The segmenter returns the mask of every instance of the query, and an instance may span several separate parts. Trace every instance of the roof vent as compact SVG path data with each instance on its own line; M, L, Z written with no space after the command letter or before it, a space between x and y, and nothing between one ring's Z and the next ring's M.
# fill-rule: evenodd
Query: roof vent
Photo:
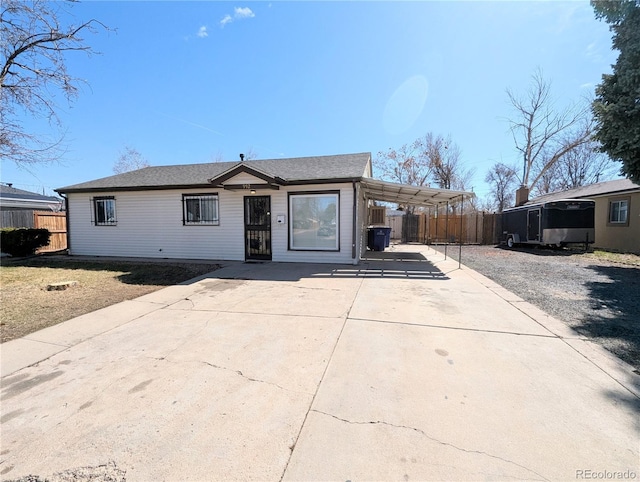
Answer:
M246 156L242 153L240 153L240 156L239 154L241 162L243 162L245 157Z

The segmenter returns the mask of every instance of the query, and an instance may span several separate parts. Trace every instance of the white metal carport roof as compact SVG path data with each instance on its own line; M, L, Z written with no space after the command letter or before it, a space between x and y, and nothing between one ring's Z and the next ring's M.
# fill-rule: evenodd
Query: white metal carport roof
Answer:
M433 206L441 205L454 200L460 200L474 196L473 192L457 191L420 186L415 186L404 184L400 184L368 178L362 178L361 185L364 189L365 195L370 199L408 205Z

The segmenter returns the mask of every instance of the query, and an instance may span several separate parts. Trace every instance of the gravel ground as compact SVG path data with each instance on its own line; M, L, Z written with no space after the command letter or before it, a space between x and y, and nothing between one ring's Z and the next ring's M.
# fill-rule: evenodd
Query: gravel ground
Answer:
M600 344L635 368L635 373L640 373L640 267L637 256L620 257L622 263L608 260L594 254L575 250L556 250L531 247L509 249L505 247L485 246L462 246L462 264L479 272L554 317L564 322L581 334ZM447 255L458 261L459 246L448 246ZM431 246L443 253L445 246Z

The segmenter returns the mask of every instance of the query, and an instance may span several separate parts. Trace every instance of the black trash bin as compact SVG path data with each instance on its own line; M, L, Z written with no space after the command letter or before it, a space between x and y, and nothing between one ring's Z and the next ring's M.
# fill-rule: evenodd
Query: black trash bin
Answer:
M367 229L367 248L370 250L374 250L374 228L370 227L368 228Z
M383 229L385 232L385 247L389 247L390 246L391 232L391 227L382 227L378 229Z
M386 239L386 232L384 228L376 227L372 227L368 229L368 234L367 238L368 242L367 245L370 250L377 251L384 251L385 247Z

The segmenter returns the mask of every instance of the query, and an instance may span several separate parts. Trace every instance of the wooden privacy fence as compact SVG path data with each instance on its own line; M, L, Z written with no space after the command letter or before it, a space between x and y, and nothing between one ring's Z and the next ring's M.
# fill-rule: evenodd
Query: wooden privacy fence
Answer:
M49 245L42 248L38 249L37 253L59 251L67 248L67 230L66 215L64 212L34 211L33 214L33 228L39 228L46 229L51 233Z
M462 214L448 214L440 212L437 216L433 213L405 214L402 218L402 242L418 242L427 244L438 243L489 244L496 244L500 242L501 226L501 215L494 213L475 212Z
M32 210L10 210L8 211L0 211L0 226L3 228L15 227L26 228L34 228L34 215Z

